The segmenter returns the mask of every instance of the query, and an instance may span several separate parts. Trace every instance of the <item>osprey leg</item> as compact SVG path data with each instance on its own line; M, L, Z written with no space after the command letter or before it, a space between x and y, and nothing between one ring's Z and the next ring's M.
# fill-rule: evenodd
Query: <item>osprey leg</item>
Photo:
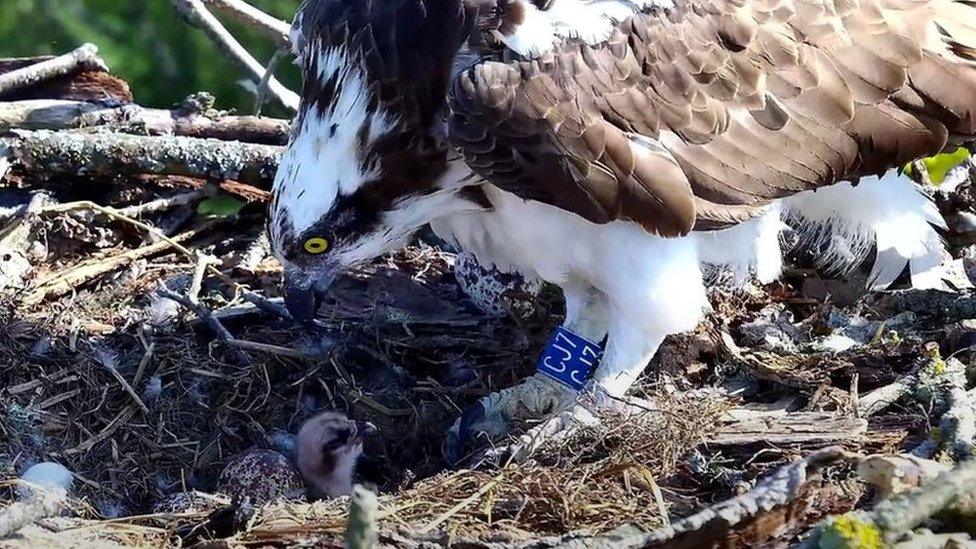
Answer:
M488 395L464 411L448 432L444 447L445 458L456 463L461 457L464 447L480 443L487 443L509 433L510 423L517 418L539 418L562 414L572 409L580 392L546 375L537 372L516 385ZM606 296L584 285L571 284L564 287L567 312L564 328L592 342L600 342L607 334L608 304Z

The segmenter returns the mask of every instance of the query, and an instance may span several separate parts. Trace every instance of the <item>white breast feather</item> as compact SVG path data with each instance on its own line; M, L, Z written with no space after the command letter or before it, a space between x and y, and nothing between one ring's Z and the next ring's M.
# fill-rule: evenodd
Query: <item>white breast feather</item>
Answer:
M518 0L524 8L525 17L513 34L502 38L507 47L527 58L536 57L550 50L556 42L569 38L578 38L591 45L606 41L617 23L644 9L654 6L673 7L673 0L555 0L549 8L544 11L538 9L532 4L524 0Z
M282 215L287 216L296 232L300 232L312 225L331 209L338 195L350 195L365 182L378 176L375 166L363 166L360 161L361 153L357 135L361 127L368 122L370 130L366 143L371 142L395 125L395 120L382 111L368 112L369 95L358 64L347 62L345 50L340 48L321 49L317 44L307 54L319 56L319 74L314 76L324 82L338 73L339 95L334 100L334 108L324 116L319 116L316 107L308 107L283 156L274 183L274 192L277 197L275 217Z

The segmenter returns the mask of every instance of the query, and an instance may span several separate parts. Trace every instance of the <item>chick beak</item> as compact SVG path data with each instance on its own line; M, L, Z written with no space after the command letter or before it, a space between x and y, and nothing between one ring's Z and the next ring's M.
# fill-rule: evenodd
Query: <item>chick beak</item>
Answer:
M374 434L377 430L375 426L372 423L363 421L356 421L355 424L356 432L355 439L358 441L362 441L368 436Z

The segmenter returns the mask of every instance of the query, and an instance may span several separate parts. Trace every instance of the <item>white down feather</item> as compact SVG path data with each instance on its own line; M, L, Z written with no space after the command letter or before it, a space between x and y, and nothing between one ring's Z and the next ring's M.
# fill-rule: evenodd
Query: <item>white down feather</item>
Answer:
M911 179L895 170L891 170L880 178L874 176L862 178L856 186L846 182L792 196L782 201L784 214L793 218L800 227L800 244L822 251L818 256L818 267L843 271L852 268L865 259L873 246L878 252L868 280L869 290L887 289L908 265L913 286L922 289L941 288L943 283L936 270L942 263L946 252L937 228L946 229L945 222L934 203L920 191Z

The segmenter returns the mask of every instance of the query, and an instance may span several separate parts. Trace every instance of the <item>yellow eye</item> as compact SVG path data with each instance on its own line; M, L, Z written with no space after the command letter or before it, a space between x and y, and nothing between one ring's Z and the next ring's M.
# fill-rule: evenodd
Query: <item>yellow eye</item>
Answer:
M303 246L305 251L311 254L320 254L326 251L329 247L329 242L327 239L320 237L311 237L305 241Z

